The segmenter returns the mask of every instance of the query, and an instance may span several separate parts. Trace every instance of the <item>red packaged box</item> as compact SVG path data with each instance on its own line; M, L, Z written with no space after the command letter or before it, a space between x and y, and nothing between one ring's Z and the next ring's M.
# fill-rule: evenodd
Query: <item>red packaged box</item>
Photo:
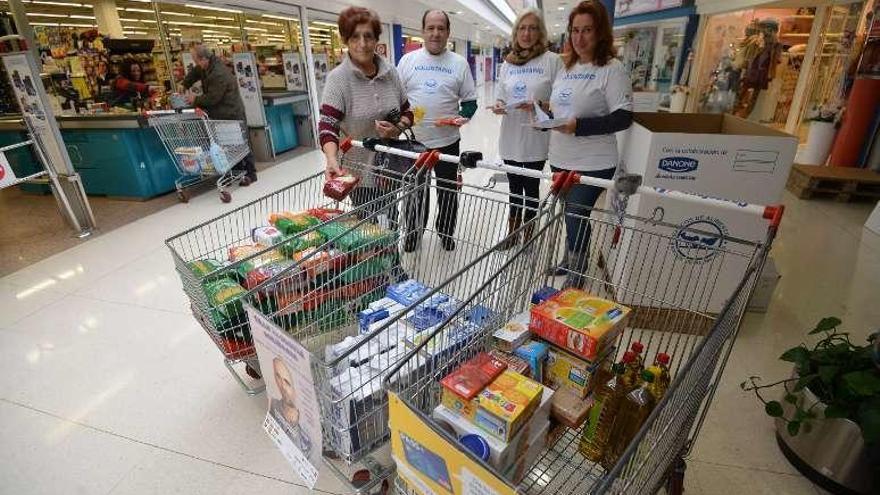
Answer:
M466 400L472 399L507 368L507 364L483 352L463 364L440 381L443 386Z
M348 195L357 185L361 179L353 175L341 175L325 182L323 189L324 195L338 201L344 200Z

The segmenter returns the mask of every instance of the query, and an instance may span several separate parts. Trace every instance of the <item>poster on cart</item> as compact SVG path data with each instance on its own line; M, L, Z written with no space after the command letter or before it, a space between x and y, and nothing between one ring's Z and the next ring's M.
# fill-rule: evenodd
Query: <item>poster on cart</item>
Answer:
M305 90L304 78L305 74L301 62L300 57L298 52L284 52L282 55L283 70L285 75L286 87L288 91L299 90Z
M239 93L244 104L247 123L250 126L254 126L261 127L266 125L264 116L263 105L257 69L253 53L247 52L235 53L233 56L233 62L235 74L239 87Z
M268 401L268 410L263 423L264 429L297 473L309 487L313 488L318 478L322 449L322 434L319 407L310 362L310 353L278 326L266 318L251 306L246 305L252 334L262 374L265 382Z

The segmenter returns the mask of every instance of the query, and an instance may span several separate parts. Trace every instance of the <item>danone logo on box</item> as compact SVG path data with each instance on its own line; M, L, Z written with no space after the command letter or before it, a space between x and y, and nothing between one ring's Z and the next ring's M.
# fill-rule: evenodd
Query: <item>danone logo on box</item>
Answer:
M700 163L696 159L685 157L667 157L661 159L658 165L659 170L675 174L681 174L696 171Z

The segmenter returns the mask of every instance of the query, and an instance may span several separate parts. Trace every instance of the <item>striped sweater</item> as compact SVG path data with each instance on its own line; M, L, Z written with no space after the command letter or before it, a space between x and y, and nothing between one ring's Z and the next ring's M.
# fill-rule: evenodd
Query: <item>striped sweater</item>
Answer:
M366 77L362 71L346 55L341 63L328 74L322 97L319 126L319 139L322 146L328 142L338 143L341 134L356 139L362 139L368 137L378 137L374 122L378 120L385 120L387 115L395 109L412 121L413 117L405 91L395 68L379 56L375 56L375 62L378 66L377 74L371 79Z

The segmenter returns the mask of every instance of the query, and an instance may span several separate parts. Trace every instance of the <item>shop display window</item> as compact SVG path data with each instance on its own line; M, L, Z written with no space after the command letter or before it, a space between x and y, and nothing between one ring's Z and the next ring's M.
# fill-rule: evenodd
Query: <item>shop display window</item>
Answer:
M617 55L630 75L634 91L655 91L660 93L659 104L661 108L669 106L670 93L674 78L682 55L682 46L684 35L684 21L677 21L645 26L619 28L614 30L614 42L617 49Z
M712 113L729 113L778 128L784 128L792 104L810 33L815 16L815 8L757 9L710 16L703 45L704 68L701 74L697 74L699 97L698 104L700 111Z

